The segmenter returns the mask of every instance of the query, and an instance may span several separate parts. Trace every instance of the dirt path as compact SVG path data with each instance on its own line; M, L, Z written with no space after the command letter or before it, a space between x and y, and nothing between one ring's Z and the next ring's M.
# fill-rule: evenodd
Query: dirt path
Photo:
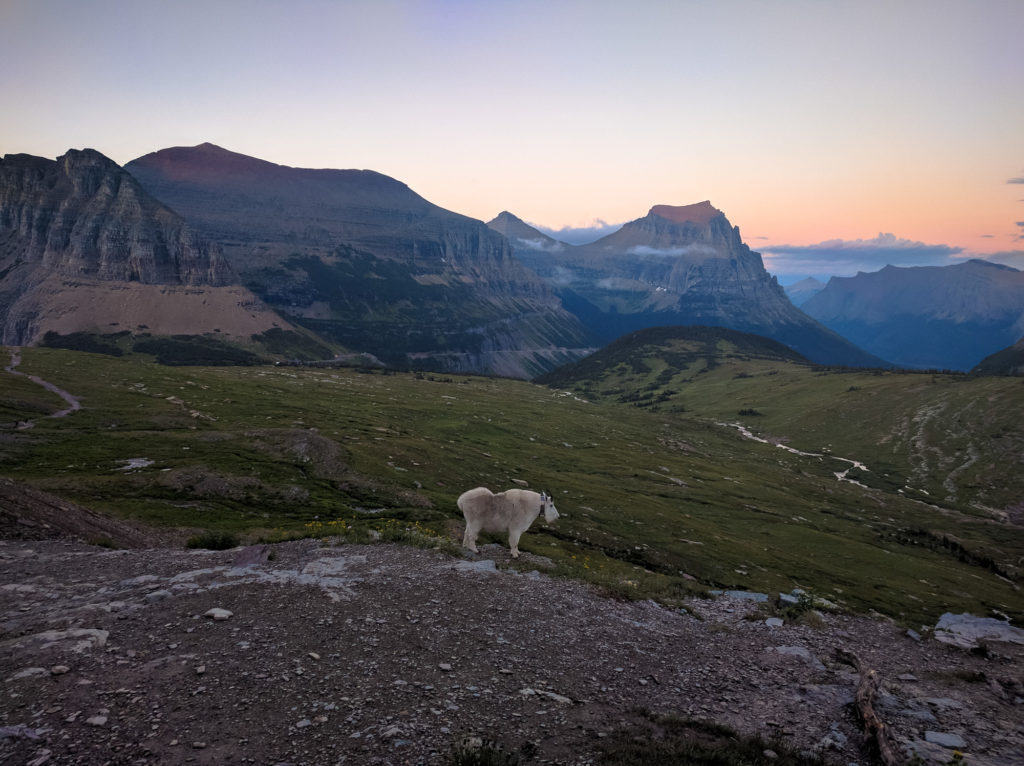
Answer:
M834 658L837 648L852 649L883 676L881 712L902 742L912 743L928 764L949 763L953 750L926 741L926 731L963 739L970 766L1006 766L1024 761L1019 657L982 657L929 640L914 641L888 621L826 615L821 629L797 625L771 626L754 617L755 603L735 598L692 601L686 613L651 603L614 601L581 584L532 573L503 572L508 550L486 545L482 561L466 561L423 550L390 545L336 546L309 540L224 552L161 550L110 551L68 542L0 541L0 761L9 763L124 764L443 764L454 743L474 734L537 752L523 764L599 764L607 734L636 720L637 708L717 721L749 733L774 734L798 748L819 751L833 764L866 763L851 705L858 677ZM222 622L202 616L214 607L231 612Z
M61 418L81 409L80 401L73 395L51 383L36 376L21 372L16 369L21 362L21 349L13 346L10 350L11 357L10 364L3 369L7 372L24 377L60 397L67 403L68 407L47 416L49 418ZM30 428L34 425L34 421L24 421L19 425L19 429L25 429Z

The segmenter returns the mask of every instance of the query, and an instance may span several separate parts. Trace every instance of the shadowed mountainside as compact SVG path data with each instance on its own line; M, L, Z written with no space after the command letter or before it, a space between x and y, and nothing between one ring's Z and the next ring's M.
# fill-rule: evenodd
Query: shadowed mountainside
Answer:
M478 221L435 206L398 181L373 171L291 168L235 153L210 144L161 150L132 161L126 167L148 191L175 209L205 234L219 242L244 283L269 304L322 336L397 364L413 363L438 369L481 371L527 377L579 356L593 344L586 330L564 309L545 284L513 258L508 242Z
M829 327L871 352L905 367L969 370L984 357L1008 346L1024 334L1024 273L1004 265L975 259L951 266L898 267L887 266L879 271L844 278L833 277L824 289L802 305L805 311Z
M970 371L975 374L990 375L1024 375L1024 337L1009 347L996 352L986 357Z
M856 366L883 366L887 363L861 350L795 308L775 279L765 271L760 256L748 248L723 213L706 201L688 206L655 205L647 215L590 244L573 246L553 240L506 212L488 224L510 236L516 256L550 283L563 302L593 333L606 342L627 333L646 327L695 324L721 326L766 336L786 344L815 362Z
M682 370L693 362L735 357L745 359L765 359L810 365L805 358L785 345L765 337L719 327L697 326L671 326L644 329L623 336L590 356L557 369L535 379L536 383L554 386L567 386L582 381L592 381L617 368L647 369L644 362L648 355L657 356L668 365L667 369Z

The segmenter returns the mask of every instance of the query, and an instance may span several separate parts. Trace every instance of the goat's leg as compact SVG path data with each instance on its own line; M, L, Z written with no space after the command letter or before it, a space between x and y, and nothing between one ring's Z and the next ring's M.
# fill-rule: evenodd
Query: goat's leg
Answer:
M479 552L476 546L476 539L479 532L479 528L475 527L472 523L467 520L467 523L463 541L463 546L471 551L475 553Z
M509 536L509 545L512 558L518 558L519 554L518 543L522 533L522 531L518 530L510 529Z

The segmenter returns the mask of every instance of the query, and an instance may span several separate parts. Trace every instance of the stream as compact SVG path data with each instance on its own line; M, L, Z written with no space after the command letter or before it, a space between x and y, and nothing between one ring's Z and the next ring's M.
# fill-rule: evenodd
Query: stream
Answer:
M801 451L787 445L775 442L755 435L747 428L741 424L718 422L718 425L737 429L743 437L761 443L773 445L788 452L801 456L823 459L827 458L850 464L848 468L842 471L833 472L837 480L847 482L868 489L866 485L848 477L849 471L855 469L868 472L868 467L859 461L828 454L807 452Z

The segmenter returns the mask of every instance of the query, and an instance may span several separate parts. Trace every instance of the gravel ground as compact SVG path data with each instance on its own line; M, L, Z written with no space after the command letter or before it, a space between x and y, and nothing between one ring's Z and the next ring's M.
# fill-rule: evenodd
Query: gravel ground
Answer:
M858 675L834 658L839 647L853 651L883 676L881 714L927 763L947 763L958 737L970 766L1024 764L1024 695L1020 673L1021 647L998 645L996 656L983 657L927 639L917 642L888 621L827 615L822 628L788 625L774 628L751 618L753 603L726 597L691 602L687 614L648 602L628 603L605 598L587 586L546 576L503 571L508 550L486 545L480 561L457 560L432 551L392 545L332 546L310 540L223 552L159 549L114 551L63 541L0 541L0 762L15 764L416 764L443 763L454 744L471 735L493 738L516 748L533 742L536 763L598 764L603 737L636 719L640 708L717 721L746 732L778 737L838 764L868 763L851 706ZM230 611L226 620L203 616L212 608Z

